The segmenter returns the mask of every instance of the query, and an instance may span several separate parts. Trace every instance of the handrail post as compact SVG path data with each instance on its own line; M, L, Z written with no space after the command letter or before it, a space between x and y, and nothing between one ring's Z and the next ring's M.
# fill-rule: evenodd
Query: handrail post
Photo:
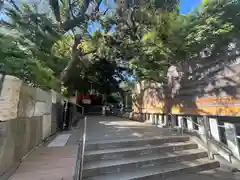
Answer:
M208 153L208 157L211 161L213 159L211 154L210 143L211 142L209 142L211 137L208 126L208 118L205 114L203 117L203 124L206 137L207 149Z
M181 120L181 134L183 137L184 131L183 127L184 129L183 125L184 127L184 121L183 123L184 118L182 116L180 120Z

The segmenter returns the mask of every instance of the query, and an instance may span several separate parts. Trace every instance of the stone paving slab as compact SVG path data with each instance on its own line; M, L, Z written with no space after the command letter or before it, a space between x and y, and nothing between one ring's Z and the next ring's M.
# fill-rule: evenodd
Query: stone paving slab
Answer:
M74 174L77 155L77 151L78 147L76 146L69 146L65 147L55 147L57 148L42 147L33 152L22 162L20 166L10 179L11 180L66 180L72 180Z
M48 144L48 147L60 147L65 146L67 142L71 135L72 134L60 134L62 135L58 135L52 142Z

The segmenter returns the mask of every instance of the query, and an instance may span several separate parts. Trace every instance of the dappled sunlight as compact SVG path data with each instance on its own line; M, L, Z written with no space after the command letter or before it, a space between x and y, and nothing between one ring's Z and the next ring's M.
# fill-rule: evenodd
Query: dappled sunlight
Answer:
M87 137L88 141L107 140L121 139L125 139L127 138L129 139L134 138L138 139L139 138L160 138L168 136L177 136L180 134L177 132L173 132L167 129L161 128L156 127L151 124L137 122L135 121L127 120L116 117L109 117L97 116L95 117L89 117L89 120L87 124Z
M134 136L139 137L143 137L143 134L142 134L135 132L131 134Z
M140 127L144 126L147 127L145 126L150 126L150 125L143 123L136 122L132 121L101 121L98 123L103 124L107 126L136 126L134 127L138 126Z

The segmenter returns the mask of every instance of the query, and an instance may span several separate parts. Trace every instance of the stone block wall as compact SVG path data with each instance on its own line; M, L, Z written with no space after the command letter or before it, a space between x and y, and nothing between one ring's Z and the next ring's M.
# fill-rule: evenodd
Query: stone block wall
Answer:
M58 108L57 108L60 103L60 96L56 92L52 91L47 92L40 89L29 86L25 84L19 79L15 77L7 75L6 76L0 75L0 177L9 170L20 162L23 157L32 149L41 142L52 134L56 132L57 128Z

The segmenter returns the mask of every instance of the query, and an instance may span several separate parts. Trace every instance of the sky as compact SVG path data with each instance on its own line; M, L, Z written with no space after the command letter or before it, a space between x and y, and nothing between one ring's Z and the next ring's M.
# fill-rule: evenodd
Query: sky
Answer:
M192 11L196 6L200 4L202 0L181 0L180 9L180 10L182 14L186 14Z

